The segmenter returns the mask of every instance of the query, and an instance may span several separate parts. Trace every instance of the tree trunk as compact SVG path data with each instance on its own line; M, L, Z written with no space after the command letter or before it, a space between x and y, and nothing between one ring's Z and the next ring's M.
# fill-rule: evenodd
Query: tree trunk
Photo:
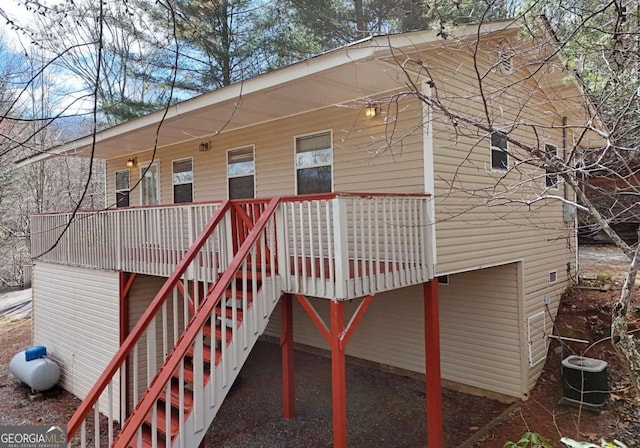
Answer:
M636 392L636 400L640 401L640 345L636 339L628 332L627 317L627 313L630 307L631 293L635 286L635 281L640 263L640 245L638 245L633 256L622 290L621 295L612 312L612 323L611 334L614 347L617 353L622 359L629 372L631 380Z

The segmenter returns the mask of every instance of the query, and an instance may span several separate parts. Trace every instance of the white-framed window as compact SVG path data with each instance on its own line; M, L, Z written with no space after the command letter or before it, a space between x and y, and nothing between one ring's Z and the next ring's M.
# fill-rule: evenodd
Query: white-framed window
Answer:
M228 199L246 199L255 197L255 169L254 146L248 146L244 147L227 150L227 173Z
M502 136L498 133L494 132L495 133L491 133L491 144L490 148L491 166L492 171L507 171L508 167L508 141Z
M550 271L549 274L549 284L555 284L557 281L557 271Z
M129 207L130 203L130 173L128 169L124 170L119 170L115 172L115 184L116 206L118 208L125 207Z
M331 131L325 131L308 135L295 137L296 175L296 188L297 194L303 194L331 192L333 184L332 175L332 135Z
M141 190L141 205L156 205L160 203L160 188L159 165L157 161L152 163L147 163L140 166L140 175L142 179L140 184Z
M546 187L551 188L558 188L558 174L553 170L547 167L545 170L545 179ZM552 160L557 157L558 153L557 146L549 144L545 144L545 154L548 160Z
M445 286L449 285L449 275L440 275L442 276L438 276L437 279L439 285L443 285Z
M174 160L172 163L172 173L173 195L173 203L186 203L193 202L193 181L194 177L193 172L193 158L186 158L184 159Z
M498 49L498 57L497 64L498 68L503 75L511 75L514 69L513 64L513 59L515 52L505 44L501 44Z

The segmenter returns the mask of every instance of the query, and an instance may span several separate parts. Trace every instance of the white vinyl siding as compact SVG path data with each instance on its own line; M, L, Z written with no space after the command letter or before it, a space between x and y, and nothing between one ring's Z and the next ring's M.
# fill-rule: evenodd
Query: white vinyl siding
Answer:
M213 149L207 152L198 152L196 146L187 143L158 149L155 159L159 160L160 197L168 201L172 198L171 161L180 158L193 157L194 175L194 202L221 200L227 199L228 184L227 151L219 148L241 148L254 146L255 180L255 197L288 196L296 191L295 136L306 136L318 131L317 124L321 122L326 129L332 128L332 182L334 191L354 191L396 193L424 193L424 167L420 124L421 112L420 102L413 100L402 101L402 111L393 115L380 113L394 122L394 133L402 140L395 144L385 139L384 129L370 120L365 119L362 110L347 108L328 108L280 120L277 124L263 124L219 135ZM107 189L112 196L115 189L113 172L125 168L127 157L107 161L108 172ZM132 186L139 178L139 170L132 170L131 175ZM132 206L140 204L140 194L131 195ZM139 160L150 160L151 152L145 152L138 155ZM353 127L346 129L342 125L347 122L353 123Z
M456 382L516 397L521 397L522 391L521 352L518 300L517 263L459 274L450 276L450 284L445 288L440 288L440 323L443 378Z
M48 352L61 366L61 386L81 399L85 397L119 347L119 278L117 272L94 270L36 262L34 272L34 301L33 305L34 333L34 344L46 346ZM114 415L118 415L119 382L117 378L113 385L114 407ZM107 410L107 400L100 399L101 410Z

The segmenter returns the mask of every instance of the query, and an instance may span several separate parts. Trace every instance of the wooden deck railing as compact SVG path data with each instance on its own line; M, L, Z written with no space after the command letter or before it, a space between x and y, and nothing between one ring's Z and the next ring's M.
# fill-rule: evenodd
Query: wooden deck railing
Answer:
M320 195L296 196L283 198L276 213L277 244L275 249L278 268L286 292L337 299L345 299L424 282L433 277L432 220L429 213L428 195L367 194L363 193L332 193ZM219 206L215 203L133 208L93 213L79 213L55 246L51 250L70 218L71 214L46 214L32 216L32 256L38 260L92 268L119 270L168 277ZM237 231L231 229L229 241L211 241L204 252L209 259L219 259L233 252ZM254 220L260 212L264 200L241 201L248 217Z
M72 217L71 213L34 215L31 219L31 256L38 260L75 266L132 272L158 276L168 277L212 217L220 204L216 203L129 208L95 212L78 212L67 229L67 225ZM208 249L211 254L221 252L220 242L211 243Z

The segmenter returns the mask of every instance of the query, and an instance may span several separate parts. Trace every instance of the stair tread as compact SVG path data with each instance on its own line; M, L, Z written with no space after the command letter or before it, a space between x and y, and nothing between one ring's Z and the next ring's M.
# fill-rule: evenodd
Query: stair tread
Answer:
M226 318L231 319L233 318L233 307L225 307L225 312ZM237 319L238 322L242 322L243 318L243 313L241 309L236 309L236 313ZM222 311L221 307L216 307L215 312L218 317L222 316Z
M166 427L166 410L164 402L159 402L156 408L157 426L157 431L165 435ZM177 408L170 407L170 424L171 436L175 436L179 430L179 413ZM152 423L152 413L150 412L145 418L145 424L146 422L150 427Z
M152 439L151 428L147 425L143 423L142 430L142 442L140 446L138 446L138 439L136 434L128 446L130 448L153 448ZM163 434L158 434L156 448L166 448L166 441L162 435Z
M233 337L233 331L231 328L225 327L226 329L226 335L225 339L228 344L232 339ZM216 327L216 337L217 341L221 342L222 340L222 330L220 327Z
M174 378L171 383L170 392L171 405L176 408L179 408L180 402L180 396L179 383L178 379ZM191 409L193 405L193 391L185 387L184 390L183 400L185 412L185 415L187 415ZM163 393L159 399L164 403L165 394Z
M236 298L242 299L242 297L246 294L248 300L252 300L253 298L253 293L251 285L249 285L247 290L243 291L241 287L236 289L235 294L236 292ZM225 292L225 296L228 300L228 298L232 298L232 292L231 288L227 288ZM259 283L257 290L259 291L261 287Z
M193 384L194 380L194 376L193 365L191 362L186 360L184 363L184 379L185 383ZM205 384L210 376L210 370L205 366L203 373L203 380ZM179 367L173 374L173 378L179 378L180 372Z
M211 347L205 344L203 346L203 359L205 363L210 364L211 362ZM188 356L193 359L194 355L194 348L192 345L187 352L187 356Z

